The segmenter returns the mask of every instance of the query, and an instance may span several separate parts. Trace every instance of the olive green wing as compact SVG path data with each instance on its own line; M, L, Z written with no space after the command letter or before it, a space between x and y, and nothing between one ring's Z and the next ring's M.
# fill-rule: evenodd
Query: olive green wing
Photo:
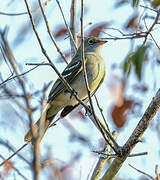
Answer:
M61 75L62 75L65 80L70 84L72 81L77 75L78 74L82 71L82 64L81 57L79 56L75 56L72 60L67 66L64 70ZM65 86L62 81L58 78L54 84L49 94L48 98L48 102L52 101L60 92L64 90Z

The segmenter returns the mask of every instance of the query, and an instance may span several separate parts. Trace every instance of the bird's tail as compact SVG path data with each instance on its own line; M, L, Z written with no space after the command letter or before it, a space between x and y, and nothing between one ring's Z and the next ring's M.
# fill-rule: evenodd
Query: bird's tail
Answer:
M32 130L30 129L27 133L24 138L24 141L27 143L31 142L33 140L33 136L36 137L40 138L38 139L41 140L45 133L47 129L56 115L52 116L51 118L44 120L44 123L42 119L42 124L40 118L34 125L33 123Z

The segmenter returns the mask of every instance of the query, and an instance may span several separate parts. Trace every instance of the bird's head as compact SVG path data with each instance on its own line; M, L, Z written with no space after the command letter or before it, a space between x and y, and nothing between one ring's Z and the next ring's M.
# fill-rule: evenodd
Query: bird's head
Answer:
M104 40L103 40L97 37L91 37L87 38L84 42L84 52L86 53L95 52L99 52L99 50L101 47L103 45L108 41Z

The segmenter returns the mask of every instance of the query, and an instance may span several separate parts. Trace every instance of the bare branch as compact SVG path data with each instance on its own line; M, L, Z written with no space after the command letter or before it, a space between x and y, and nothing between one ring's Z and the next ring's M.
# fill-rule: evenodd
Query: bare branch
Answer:
M154 27L158 22L158 20L160 16L160 10L158 10L157 13L157 15L153 23L146 33L145 39L143 43L143 47L144 46L147 40L148 35L150 34Z
M18 173L16 174L20 174L18 175L24 179L24 180L28 180L17 168L13 166L12 168ZM1 154L0 157L4 160L5 159ZM5 162L7 162L6 160ZM1 178L2 178L2 177L1 176Z
M70 92L73 92L73 95L79 103L83 105L88 112L90 112L90 108L88 108L88 106L79 98L71 87L59 72L55 66L52 62L47 54L45 49L44 48L42 43L40 39L37 31L34 24L33 20L28 4L27 0L25 0L26 5L31 22L32 26L32 27L34 31L40 46L43 54L44 54L51 66L57 74L58 75L60 79L64 84L67 88L68 90L69 88Z
M27 15L28 13L29 12L15 13L10 13L0 12L0 15L11 16L16 16ZM43 7L47 6L48 2L52 0L47 0L43 3ZM32 10L31 9L31 13L33 13L37 11L37 10L41 8L39 7L36 8Z
M2 46L3 50L5 55L5 58L6 56L8 60L17 77L19 85L22 90L24 97L23 95L24 102L25 100L26 109L30 124L30 128L32 129L32 124L33 120L32 115L32 110L30 102L30 97L27 93L25 83L24 85L24 81L20 75L21 75L21 72L18 64L15 58L11 48L10 47L6 39L5 34L6 31L5 30L2 34L1 32Z
M155 173L157 177L156 176L157 180L160 180L160 175L158 171L158 165L156 165L155 168Z
M72 34L70 29L65 18L63 11L60 4L58 0L56 0L57 3L60 10L65 24L69 34L70 40L71 40L73 45L74 45L74 50L75 48L74 55L78 49L73 37L73 34Z
M111 134L111 137L110 135L111 139L112 140L113 140L114 146L112 146L112 145L106 137L106 134L105 133L110 134L108 131L104 133L105 132L103 131L107 128L102 128L103 125L101 123L97 117L95 113L91 97L89 86L88 82L86 69L85 65L84 48L84 36L83 27L84 11L84 0L81 0L81 19L80 17L81 23L81 45L82 49L81 54L82 59L83 71L86 87L91 108L91 113L90 117L93 122L97 127L100 131L102 135L106 141L113 149L117 154L118 152L117 150L118 146L114 140L113 139L114 139ZM91 118L92 117L94 118Z
M100 154L99 160L98 161L93 171L93 173L90 180L99 180L99 178L101 174L105 164L106 164L107 160L111 159L110 158L109 155L106 159L104 156L104 154ZM111 146L109 144L105 144L105 146L103 152L109 153L111 150ZM117 133L115 130L112 134L113 138L115 139L117 135ZM111 140L110 139L110 143L113 144Z
M155 178L154 178L150 175L147 173L146 173L143 171L136 168L130 164L128 165L131 167L142 174L148 177L153 180L155 180Z
M77 0L72 0L70 11L70 28L72 35L74 39L75 44L77 45L78 43L77 37L75 29L76 15L76 6ZM72 44L73 43L70 39L71 49L72 56L74 56L75 51Z
M59 53L64 61L66 62L67 65L68 63L64 55L58 46L54 37L50 29L48 21L46 16L44 12L44 9L42 5L41 0L38 0L41 11L46 25L47 29L48 32L50 37L56 48ZM31 19L31 16L30 17Z
M126 40L130 39L130 40L134 39L145 38L147 33L148 32L139 32L141 33L127 34L126 35L124 34L122 35L126 37L117 37L113 36L109 38L110 37L103 38L101 39L110 40ZM108 34L109 33L103 32L104 34Z
M147 152L143 152L141 153L131 154L127 157L133 157L137 156L148 155L148 153Z
M42 64L38 64L33 68L21 74L23 74L15 75L14 77L12 73L6 80L4 80L2 83L0 83L0 88L9 81L24 75L23 76L26 75L28 73L34 70L34 69L36 69L38 66ZM42 63L43 64L43 63Z
M105 152L99 151L92 151L95 153L100 154L104 156L107 156L103 158L109 158L107 157L113 158L115 158L119 156L116 154L106 154ZM137 153L128 155L128 157L133 157L145 155L149 155L148 154L147 152L143 152L141 153Z
M103 113L103 110L100 106L99 101L98 103L98 99L96 95L96 93L94 96L98 107L102 117L107 128L108 132L110 132L109 126L105 117Z
M8 161L14 156L17 154L18 154L18 152L22 150L22 149L29 144L26 143L22 146L10 156L1 163L0 166L4 165L7 161Z
M148 9L152 11L157 13L158 11L152 8L145 6L141 5L139 6L145 8L143 9Z
M151 37L158 49L160 50L160 48L153 36L151 32L149 33ZM144 23L147 30L149 32L149 30L146 23L145 19L144 18Z
M121 149L121 157L117 157L112 163L108 169L105 173L102 179L103 180L112 180L115 176L119 170L130 153L135 146L140 140L143 134L148 127L151 122L151 121L156 114L156 113L160 107L160 89L159 89L156 94L155 96L152 100L150 104L146 110L144 114L139 122L137 126L128 140L125 144Z
M10 150L15 153L15 149L12 145L7 142L6 142L2 139L0 139L0 144L3 145ZM31 163L24 157L20 154L19 153L17 154L19 157L20 158L30 166L31 166ZM18 150L18 152L19 152L19 151ZM13 156L12 155L12 157L13 157ZM9 160L9 159L8 158L8 160Z

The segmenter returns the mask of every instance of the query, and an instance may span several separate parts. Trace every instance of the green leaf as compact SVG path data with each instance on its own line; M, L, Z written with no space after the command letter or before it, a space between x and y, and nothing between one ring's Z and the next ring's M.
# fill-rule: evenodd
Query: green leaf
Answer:
M132 5L133 7L138 6L139 0L132 0Z
M160 64L160 59L157 59L156 61L159 66Z
M155 8L158 8L156 7L160 6L160 0L153 0L152 2L152 6Z
M142 46L138 48L136 52L135 52L131 55L127 57L124 63L123 68L124 73L128 75L130 74L132 67L132 65L135 69L136 74L139 80L141 80L142 74L142 70L145 57L145 54L147 47L145 46L142 47Z
M139 80L141 80L142 71L142 67L144 62L145 57L145 53L147 48L146 46L141 47L143 46L139 47L138 49L133 56L133 63L135 68L136 74Z
M125 75L126 73L128 77L130 73L132 68L132 63L130 57L127 57L127 58L124 63L123 68Z

